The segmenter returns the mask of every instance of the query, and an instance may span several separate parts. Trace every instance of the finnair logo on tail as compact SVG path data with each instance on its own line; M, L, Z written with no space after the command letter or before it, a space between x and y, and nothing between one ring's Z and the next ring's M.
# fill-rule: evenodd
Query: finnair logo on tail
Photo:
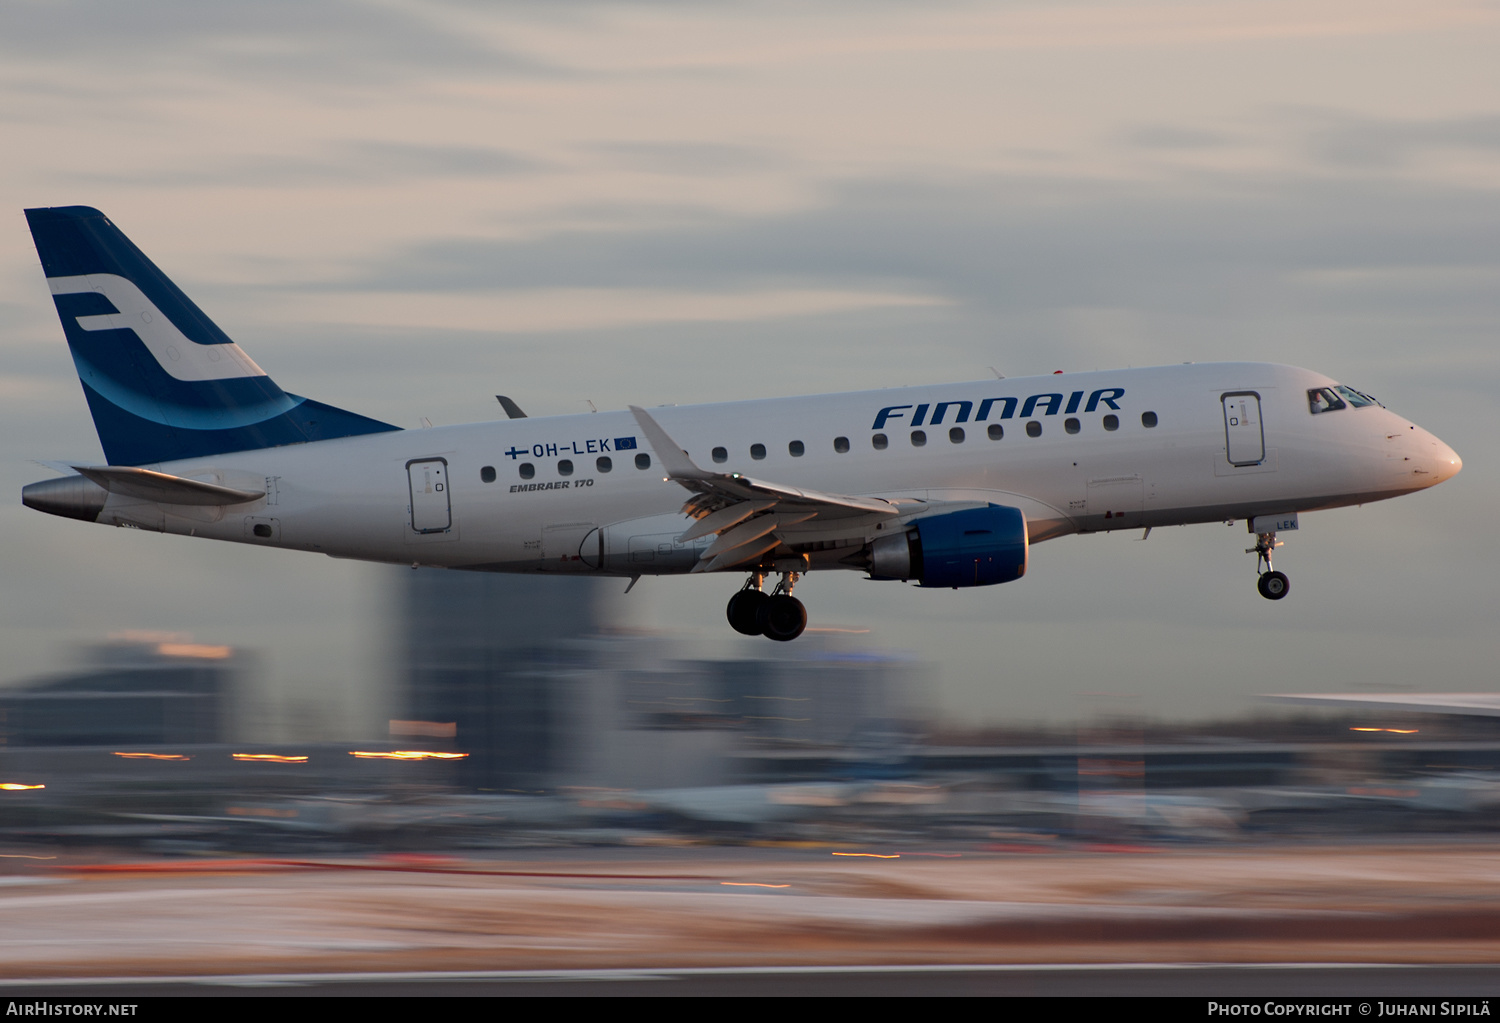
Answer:
M94 292L101 294L117 309L115 313L75 317L79 327L86 331L129 329L133 331L164 370L177 381L194 382L266 376L265 372L234 343L205 345L192 341L177 328L131 280L114 274L91 274L48 278L53 296Z

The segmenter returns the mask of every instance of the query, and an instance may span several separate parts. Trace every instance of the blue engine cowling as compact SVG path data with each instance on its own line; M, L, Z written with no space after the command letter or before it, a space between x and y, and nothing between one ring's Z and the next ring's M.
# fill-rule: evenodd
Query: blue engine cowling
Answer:
M1025 574L1028 557L1028 538L1025 518L1019 509L991 504L984 508L966 510L919 519L904 533L878 539L872 544L870 572L873 578L916 580L924 587L961 587L991 585L1012 581Z

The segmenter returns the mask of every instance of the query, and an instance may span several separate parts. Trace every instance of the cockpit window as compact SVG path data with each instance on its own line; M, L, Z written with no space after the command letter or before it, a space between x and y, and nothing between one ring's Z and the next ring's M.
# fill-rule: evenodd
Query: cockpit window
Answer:
M1312 414L1316 414L1343 409L1347 407L1346 403L1333 388L1317 388L1308 390L1309 407Z
M1346 386L1340 385L1334 389L1352 406L1356 408L1381 404L1378 400L1368 395Z

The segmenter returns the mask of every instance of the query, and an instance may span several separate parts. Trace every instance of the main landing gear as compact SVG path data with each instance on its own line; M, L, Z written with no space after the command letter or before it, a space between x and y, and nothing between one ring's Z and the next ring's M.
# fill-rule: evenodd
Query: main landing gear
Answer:
M803 603L792 596L792 589L800 574L795 572L783 572L781 581L769 595L762 590L767 572L756 570L745 583L744 587L731 598L726 609L728 621L737 632L746 635L764 635L773 640L784 642L797 638L805 630L807 619L806 611Z
M1281 600L1289 591L1289 579L1284 573L1272 570L1271 559L1273 550L1283 544L1276 539L1276 533L1257 533L1257 544L1245 552L1257 554L1257 570L1259 574L1257 585L1258 590L1263 597L1270 600ZM1264 571L1260 566L1264 562Z

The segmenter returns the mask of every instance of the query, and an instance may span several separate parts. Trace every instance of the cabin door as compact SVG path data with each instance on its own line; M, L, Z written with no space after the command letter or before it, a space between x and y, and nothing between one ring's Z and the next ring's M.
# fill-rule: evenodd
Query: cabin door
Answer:
M448 483L448 465L444 458L409 461L407 467L409 476L411 525L412 529L419 534L447 532L451 525L451 510Z
M1265 460L1265 446L1259 395L1253 392L1224 394L1222 401L1226 435L1226 458L1234 466L1245 466L1259 464Z

